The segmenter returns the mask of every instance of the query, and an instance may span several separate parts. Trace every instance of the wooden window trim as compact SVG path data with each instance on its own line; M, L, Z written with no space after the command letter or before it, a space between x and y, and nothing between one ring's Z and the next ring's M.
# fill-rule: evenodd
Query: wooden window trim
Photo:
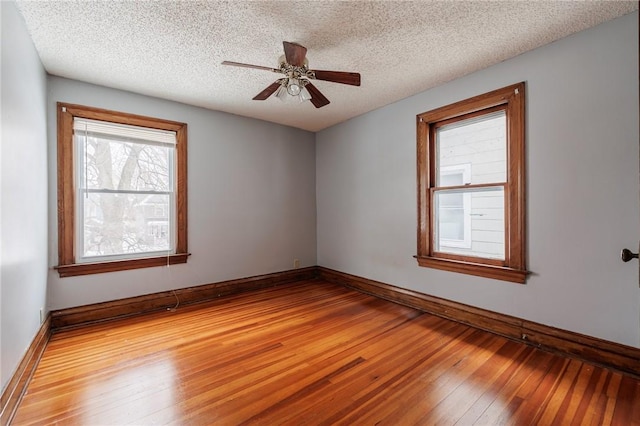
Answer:
M417 115L417 187L418 195L417 262L421 266L524 284L528 273L526 269L526 210L525 187L525 82L513 85ZM436 181L435 156L435 128L447 122L455 121L464 116L476 116L498 109L505 109L507 120L507 181L504 185L505 191L505 260L494 260L468 256L447 254L435 252L432 241L433 218L430 204ZM499 186L499 184L491 184L487 186Z
M159 266L170 264L186 263L189 255L187 248L187 124L178 122L72 104L57 102L57 177L58 203L57 207L58 221L58 266L55 267L62 277L92 274ZM76 263L75 242L75 195L73 133L73 121L74 117L167 130L176 132L176 252L167 256L144 257L92 263Z

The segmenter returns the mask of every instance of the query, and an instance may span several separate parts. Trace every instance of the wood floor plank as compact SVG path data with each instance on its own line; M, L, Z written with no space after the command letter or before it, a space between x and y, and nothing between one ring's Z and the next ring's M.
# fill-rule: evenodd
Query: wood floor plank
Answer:
M475 393L481 393L471 400L465 400L465 403L468 408L464 413L460 409L457 418L449 424L464 425L471 425L477 422L480 417L495 400L497 395L501 393L507 395L512 392L513 385L509 386L510 382L521 373L532 354L535 355L530 349L514 343L512 344L517 347L517 352L510 356L514 361L513 363L505 363L503 358L494 360L494 364L490 366L490 370L498 369L499 373L492 381L489 377L485 382L484 378L479 378L481 382L486 385Z
M345 424L428 424L457 425L528 424L625 425L640 424L640 381L629 376L542 351L535 348L323 281L308 281L224 297L211 302L63 331L53 335L13 420L13 425L119 425L174 424L179 425L294 424L323 425Z
M468 413L469 409L485 395L489 389L496 389L488 394L493 397L494 392L503 389L506 383L517 371L520 363L524 361L531 351L521 345L511 342L507 342L496 351L466 379L459 384L437 407L439 411L437 417L431 416L436 424L473 424L477 419L460 420L464 415ZM514 363L505 363L504 358L513 359Z

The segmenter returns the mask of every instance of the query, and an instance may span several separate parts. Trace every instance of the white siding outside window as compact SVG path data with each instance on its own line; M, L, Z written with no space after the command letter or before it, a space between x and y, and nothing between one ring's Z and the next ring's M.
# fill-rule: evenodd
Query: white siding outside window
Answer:
M440 191L436 193L436 229L434 245L435 251L494 259L505 259L504 192L502 186L477 188L472 190L459 189L448 191ZM438 186L452 186L470 184L501 184L506 182L507 169L506 158L506 118L504 110L466 120L462 120L439 128L437 134L437 171ZM461 201L466 197L468 205L458 211L458 224L464 224L463 238L452 239L451 226L445 219L451 216L451 206L447 207L446 202L454 202L452 197L457 197Z

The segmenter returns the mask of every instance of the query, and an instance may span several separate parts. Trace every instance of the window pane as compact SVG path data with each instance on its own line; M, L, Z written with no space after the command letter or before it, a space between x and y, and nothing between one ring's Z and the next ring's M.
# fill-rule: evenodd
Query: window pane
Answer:
M83 226L84 236L83 241L84 245L83 256L87 257L141 253L159 251L167 251L171 249L170 202L170 195L117 194L109 193L89 193L88 197L82 196L79 201L84 203L84 213Z
M440 175L440 181L439 186L458 186L464 184L464 176L462 172L452 173L443 173L441 170Z
M439 194L439 198L438 201L441 209L463 209L463 192L445 192Z
M86 181L79 182L83 186L93 189L137 190L158 191L170 191L172 187L170 171L172 158L171 152L175 148L159 145L149 145L88 136L85 143L85 136L77 133L76 138L80 148L79 152L83 153L80 159L82 166L81 173L86 175Z
M439 252L493 259L505 259L504 196L504 187L494 187L470 190L446 190L436 191L434 195L435 212L434 217L434 250ZM469 207L465 209L465 196L468 200Z
M506 181L506 118L505 111L501 110L496 112L466 120L462 120L439 128L437 134L438 186L451 186L446 177L445 171L453 167L469 167L470 173L465 178L464 184L500 183Z
M446 207L441 204L439 210L439 227L440 239L464 241L464 209L460 207ZM462 200L462 194L455 194L455 196L459 196Z

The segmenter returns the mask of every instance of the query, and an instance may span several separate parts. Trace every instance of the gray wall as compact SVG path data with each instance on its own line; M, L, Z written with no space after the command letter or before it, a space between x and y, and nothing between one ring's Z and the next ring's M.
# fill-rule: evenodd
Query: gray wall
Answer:
M280 271L293 269L294 259L300 259L300 267L316 265L315 142L313 133L274 124L56 77L48 76L49 194L49 266L57 265L56 156L56 102L73 103L184 122L188 124L188 234L190 257L187 264L60 279L55 271L49 271L50 309L58 309Z
M318 263L326 267L553 326L633 346L640 347L640 295L637 263L623 264L618 257L622 247L637 248L639 235L638 142L638 16L636 12L364 115L318 133L316 143ZM526 286L419 267L413 257L416 253L416 114L514 83L527 81L528 267L533 273Z
M0 383L3 390L38 330L40 323L40 309L46 307L47 253L47 157L46 124L46 75L22 19L13 2L1 2L1 114L2 130L0 150L0 206L0 265Z

